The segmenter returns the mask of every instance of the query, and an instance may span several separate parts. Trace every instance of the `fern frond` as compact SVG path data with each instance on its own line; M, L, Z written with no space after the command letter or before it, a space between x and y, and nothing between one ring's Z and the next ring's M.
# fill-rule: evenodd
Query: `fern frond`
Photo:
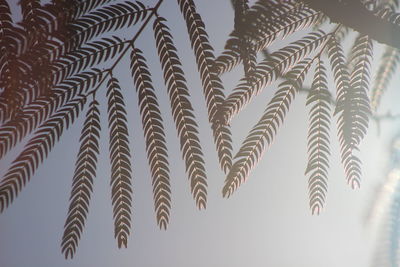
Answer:
M234 5L235 11L235 17L234 22L235 32L238 38L238 47L240 51L240 55L243 62L245 75L249 80L255 68L256 64L256 52L251 45L251 41L245 34L246 29L247 25L245 19L249 8L248 4L248 0L237 0Z
M302 7L293 6L287 10L280 11L277 15L270 11L267 12L272 16L263 21L261 26L257 24L250 27L255 33L250 34L246 31L246 36L252 40L251 45L256 54L267 47L281 35L282 39L296 31L312 26L318 21L321 16L321 13ZM240 56L240 52L238 44L238 38L234 36L228 40L222 55L217 58L215 64L215 70L219 76L220 75L231 70L241 62ZM248 13L251 14L251 9Z
M258 122L252 129L243 143L239 151L235 156L235 161L231 169L226 178L223 190L223 195L229 197L240 185L246 181L252 169L254 168L261 158L265 150L272 142L290 107L291 103L294 98L296 93L300 88L307 72L312 62L310 59L306 59L293 68L286 76L288 79L281 83L278 90L272 99L268 104L261 118Z
M337 91L337 104L335 110L335 115L338 114L338 134L341 152L341 160L344 166L347 182L354 188L360 187L361 174L360 159L353 154L357 148L360 136L363 136L362 127L365 120L363 113L361 117L357 117L357 113L366 111L362 110L357 110L359 102L365 101L364 97L357 95L357 93L351 91L349 74L345 62L343 50L341 46L335 38L331 38L329 45L328 54L334 75ZM355 85L356 74L353 71L353 84ZM358 76L356 81L359 81ZM364 106L364 103L359 104ZM359 69L356 67L355 71Z
M123 40L116 36L109 38L102 38L96 41L88 43L68 53L66 53L50 65L47 71L43 76L47 76L47 83L52 86L61 82L65 79L74 74L77 73L113 58L120 54L124 48L126 44Z
M195 3L191 0L178 0L180 8L186 22L187 28L193 51L194 51L199 72L203 87L203 91L206 101L209 123L210 121L213 133L214 141L222 170L226 172L229 170L232 164L231 159L232 158L231 153L232 148L231 141L231 135L230 130L227 125L224 125L220 119L221 111L220 109L223 101L225 99L223 86L221 81L214 71L214 65L215 59L212 48L208 39L204 24L199 13L197 13Z
M93 38L97 37L101 34L112 31L131 26L146 18L149 10L144 4L138 1L132 2L126 2L114 4L97 9L71 23L70 27L77 33L69 39L63 46L67 48L67 52L71 48L79 47L82 44Z
M207 200L207 180L205 171L203 155L198 136L197 124L194 115L192 106L188 98L189 92L179 58L176 52L176 49L173 43L172 37L163 23L164 19L157 17L153 26L157 49L164 75L165 85L166 83L171 105L173 118L177 129L183 158L185 162L186 171L189 177L191 192L199 209L205 208Z
M156 95L152 83L151 76L141 50L134 48L131 54L131 69L137 93L146 143L147 156L151 170L155 210L156 214L157 222L160 228L166 229L169 222L171 203L170 177L169 170L168 156L163 123Z
M26 106L14 116L13 120L9 121L0 127L0 159L26 136L31 133L51 116L58 113L60 109L62 110L65 105L69 105L69 102L79 95L81 94L85 94L90 87L98 83L98 82L102 77L102 72L93 68L92 71L84 72L76 75L64 81L52 90L51 94L46 96L42 96L38 98L33 102Z
M369 116L371 112L370 107L370 103L368 94L370 78L370 71L373 52L373 45L372 40L367 36L360 36L357 40L353 51L355 65L350 77L350 92L352 100L352 104L354 107L354 111L353 118L354 122L352 142L357 145L358 145L365 135L368 127ZM337 100L341 102L341 99Z
M90 104L82 130L80 140L81 143L75 166L75 170L74 174L70 199L70 204L67 218L65 223L61 246L62 253L64 254L66 259L69 257L73 258L83 231L89 210L90 199L93 191L93 181L96 176L97 162L97 158L99 153L100 125L100 115L97 101L93 100Z
M114 226L114 235L117 241L119 249L123 246L127 247L128 237L130 233L131 225L132 189L132 175L130 159L129 138L125 107L124 101L121 89L117 80L112 77L108 82L107 86L108 108L109 147L109 152L111 167L111 196L113 208Z
M293 66L312 52L318 49L327 40L329 35L325 34L322 30L317 32L312 33L301 39L271 54L269 59L264 60L258 64L251 84L245 79L241 79L240 83L226 99L223 104L224 116L228 122L233 118L233 116L240 112L244 107L253 97L261 92L263 88L269 85Z
M397 68L398 64L400 60L400 53L397 49L387 46L385 50L381 59L381 62L375 76L374 83L372 88L371 97L371 108L373 112L376 112L379 106L382 96L388 88L389 83L393 76Z
M62 134L74 121L78 116L84 105L86 98L85 96L80 95L72 101L71 101L62 109L53 115L36 130L32 139L30 139L24 149L14 161L0 183L0 212L2 212L9 206L33 175L39 166L47 156L56 143L60 138Z
M319 214L322 210L326 199L329 163L330 147L329 133L330 129L331 113L330 102L331 96L328 89L326 71L322 61L319 61L316 70L312 85L311 90L307 98L307 105L311 105L309 120L308 141L308 164L305 173L309 175L308 185L310 202L309 203L312 214Z

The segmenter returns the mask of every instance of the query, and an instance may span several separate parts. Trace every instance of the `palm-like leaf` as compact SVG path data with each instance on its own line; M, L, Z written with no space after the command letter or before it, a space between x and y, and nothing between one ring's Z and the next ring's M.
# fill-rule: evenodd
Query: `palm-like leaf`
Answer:
M329 45L328 54L334 75L337 91L337 103L335 111L335 114L338 114L338 133L341 149L341 160L344 166L347 182L354 188L358 187L361 179L361 173L360 160L353 154L356 147L356 144L352 142L353 130L353 119L352 106L352 99L350 93L350 79L347 67L345 64L345 59L342 47L335 38L331 38Z
M298 30L314 25L318 21L321 16L321 13L315 11L300 5L300 6L290 2L270 5L269 1L264 1L261 8L257 5L253 6L249 11L247 17L250 22L246 24L246 32L243 34L252 41L249 45L251 45L251 49L256 53L261 51L267 47L279 37L283 38ZM222 74L233 69L241 60L239 45L239 40L237 37L237 33L232 32L233 37L228 40L226 44L225 49L222 54L216 59L215 68L218 75ZM259 13L265 15L265 19L253 19L260 16Z
M157 222L160 228L166 229L169 219L171 204L171 200L170 179L168 157L163 123L155 91L152 85L151 76L141 50L134 48L131 54L131 68L137 93L144 132L148 160L151 170L155 210L156 214Z
M330 148L330 142L329 137L331 114L330 101L331 97L328 88L326 73L326 70L322 61L319 61L317 66L310 93L307 98L307 105L311 105L309 122L308 141L308 163L305 174L309 174L309 178L308 182L310 202L309 202L312 214L319 214L323 208L325 201L327 192L327 188Z
M382 96L385 92L388 86L390 81L394 74L397 68L398 64L400 60L400 53L397 49L390 47L386 47L383 56L382 56L380 65L377 71L371 93L371 107L372 111L376 112L379 106Z
M272 99L268 104L261 118L249 133L235 157L236 160L226 178L223 193L224 196L229 196L243 183L247 180L250 172L260 160L265 150L272 142L280 125L282 124L296 93L300 88L312 61L307 59L300 63L289 72L287 74L288 80L281 83L278 90Z
M163 18L157 18L153 25L158 53L164 74L164 79L167 87L172 109L172 113L176 126L180 140L181 149L189 177L192 194L199 209L206 207L207 195L207 183L204 165L203 155L198 136L198 127L195 121L192 106L188 99L189 93L178 56L171 36L166 25Z
M220 117L220 107L225 97L223 91L224 89L221 81L215 72L213 68L215 61L213 50L208 39L208 36L205 30L205 27L200 15L197 13L195 3L191 0L178 0L180 8L186 22L188 32L192 47L194 51L199 72L203 87L203 91L206 101L209 121L212 125L214 139L221 167L226 173L230 168L232 163L231 160L231 152L232 148L231 143L231 135L230 130L227 126L222 124Z
M114 234L120 249L123 246L127 247L127 240L130 233L131 225L132 189L132 174L130 160L129 138L126 115L125 106L123 96L118 82L115 78L111 78L108 83L107 98L108 96L108 112L109 136L109 146L111 166L111 197L113 206L114 220Z
M6 174L0 184L0 212L2 212L16 197L33 175L39 166L43 161L59 139L64 131L72 124L82 109L86 99L86 97L80 95L61 109L58 113L53 115L36 130L32 139L30 139L24 149L14 161Z
M70 204L67 218L65 223L61 246L62 250L66 258L73 257L78 246L78 243L83 231L89 209L90 200L93 189L93 182L96 175L97 163L97 159L99 152L100 124L100 115L97 101L93 100L86 115L86 119L83 127L80 139L81 144L77 158L75 171L74 174L70 199Z
M97 84L102 77L102 72L96 69L91 69L93 70L75 75L59 84L52 91L50 95L40 97L28 105L22 110L15 115L14 119L9 121L0 127L0 159L19 142L25 137L31 133L52 115L62 113L63 107L80 94L85 94L89 88Z
M251 84L247 79L242 79L240 83L226 99L223 104L224 115L227 121L231 120L233 116L237 114L256 95L260 93L262 89L269 85L281 75L288 71L293 66L309 54L319 48L327 40L328 35L321 31L312 33L300 40L296 41L285 47L271 54L269 58L259 63L254 74Z

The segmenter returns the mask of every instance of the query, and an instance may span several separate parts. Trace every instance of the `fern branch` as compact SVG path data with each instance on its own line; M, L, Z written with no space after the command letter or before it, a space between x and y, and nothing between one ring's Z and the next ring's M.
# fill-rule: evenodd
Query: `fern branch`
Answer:
M323 62L319 60L317 66L311 89L307 98L307 105L311 105L309 121L308 142L308 163L305 174L309 174L308 184L310 201L309 202L312 214L319 214L323 208L325 202L327 191L328 171L329 165L330 145L329 136L331 115L330 114L331 109L330 104L331 97L328 88L326 72Z
M395 72L397 68L398 64L400 60L400 55L399 50L391 47L386 47L383 56L382 56L380 65L376 73L374 84L372 88L371 97L371 108L373 112L376 112L379 106L381 99L387 88L391 79Z
M117 80L111 76L107 86L108 108L109 147L109 152L111 167L111 196L113 208L114 226L114 235L117 241L119 249L123 246L127 247L128 237L130 233L131 225L132 189L132 173L130 161L129 137L124 100L121 89Z
M197 206L199 209L206 208L207 196L207 180L205 171L203 155L198 136L197 124L196 124L192 106L188 98L189 92L179 58L176 52L176 49L167 27L163 23L164 19L159 17L154 22L153 26L157 49L160 61L164 74L164 79L168 92L172 109L172 113L179 136L182 155L185 162L186 170L189 176L191 191Z
M191 0L177 0L180 8L186 22L187 28L193 51L194 51L199 72L203 87L203 93L205 97L208 113L208 118L212 129L217 152L219 157L219 161L222 169L226 172L230 169L232 163L231 160L231 152L232 148L231 141L231 134L227 125L224 125L220 118L221 112L220 108L225 97L223 92L224 88L220 79L216 74L213 67L215 59L213 53L213 49L210 44L201 16L197 13L195 3Z
M131 55L131 69L134 80L137 93L146 143L147 156L151 170L153 190L153 196L157 222L160 228L166 229L169 222L171 203L170 176L169 170L168 155L162 118L157 99L152 83L151 76L141 50L133 48Z
M227 122L231 121L234 115L240 112L244 107L253 97L261 92L263 88L269 85L288 70L294 65L312 52L316 50L324 44L330 35L325 34L322 30L309 35L298 41L294 42L287 46L271 54L270 58L259 63L254 73L254 77L251 84L246 79L242 79L240 83L226 99L223 104L224 118L225 116Z
M33 175L37 169L60 138L62 134L74 121L78 116L86 100L85 96L80 95L72 101L56 114L52 116L36 130L32 139L30 139L24 149L14 161L0 183L0 212L3 212L5 208L9 206Z
M246 181L252 169L256 166L265 150L272 142L280 125L281 125L297 92L301 86L307 72L312 62L309 58L300 63L290 71L287 74L288 80L281 83L278 90L272 99L268 104L261 118L249 133L235 157L236 160L226 178L224 187L222 192L224 196L229 197L240 185Z
M93 181L96 176L97 160L99 152L100 124L100 115L97 101L93 100L90 104L82 130L80 140L81 143L75 166L76 166L74 174L70 199L70 204L67 218L65 223L61 246L62 253L64 254L66 259L69 257L73 258L74 255L78 246L79 240L82 234L89 209L89 204L92 192L93 192Z

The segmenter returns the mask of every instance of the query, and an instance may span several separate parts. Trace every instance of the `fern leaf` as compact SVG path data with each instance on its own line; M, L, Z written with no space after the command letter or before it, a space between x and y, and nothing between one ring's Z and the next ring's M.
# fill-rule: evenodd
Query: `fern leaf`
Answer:
M115 78L109 78L107 91L108 103L108 115L109 137L109 146L111 169L111 196L113 208L114 220L114 235L117 241L119 249L123 246L127 247L128 237L130 233L131 225L132 187L132 174L130 160L129 138L126 115L125 106L120 86Z
M261 118L249 133L235 157L236 160L226 178L223 190L223 195L229 197L240 185L246 181L249 175L250 171L254 168L261 158L266 148L271 144L276 133L288 111L291 103L294 98L296 93L300 88L312 61L307 59L300 63L289 72L287 74L287 80L281 83L278 90L272 99L268 104Z
M354 57L355 65L350 77L350 92L354 109L353 122L355 125L353 128L354 133L351 141L358 145L365 135L368 127L369 116L371 112L370 109L370 104L368 94L370 78L370 71L373 52L372 40L367 36L360 36L357 40L353 53Z
M139 104L146 143L147 156L151 170L155 210L156 214L157 222L160 228L166 229L169 221L171 202L170 177L169 170L168 156L164 131L163 123L155 91L152 85L151 76L141 50L134 48L131 54L131 68L138 96Z
M157 18L154 23L154 30L157 49L164 75L165 84L166 84L170 100L173 116L180 140L180 144L183 158L185 162L186 171L189 177L191 190L192 194L199 209L205 208L207 200L207 180L205 171L203 155L198 136L197 126L190 101L188 100L189 92L179 58L176 51L172 38L163 22L163 18Z
M75 166L76 166L74 174L70 199L70 204L67 218L65 223L61 246L62 252L65 256L66 260L69 257L73 258L77 248L79 240L82 234L89 209L89 204L92 192L93 192L93 181L96 176L97 160L99 152L100 124L100 115L97 101L93 100L90 104L89 109L86 115L86 119L81 134L80 141L81 143Z
M248 4L248 0L237 0L234 5L235 11L235 31L239 39L239 48L244 67L244 71L247 78L250 79L255 68L256 64L256 51L252 48L251 44L251 40L245 35L246 27L247 27L245 19L249 8Z
M312 105L310 110L308 140L308 163L305 174L309 174L308 184L310 201L309 202L312 214L319 214L322 210L326 199L329 163L330 147L329 135L331 115L330 114L330 101L331 97L328 88L326 73L326 70L322 61L319 61L316 70L310 93L307 98L307 105Z
M324 44L328 37L323 31L317 31L319 32L312 33L300 40L292 43L289 45L271 54L269 59L260 62L256 69L251 84L246 79L242 79L240 83L226 99L223 104L224 116L228 122L233 118L233 116L240 112L244 107L253 97L261 92L263 88L269 85L288 70L294 65L312 52L316 50Z
M353 100L356 104L360 99L353 99L350 90L350 77L345 62L343 50L341 46L335 38L331 38L329 45L328 54L334 75L337 91L337 103L335 112L338 116L338 134L341 152L341 161L344 166L347 182L354 188L360 187L361 174L360 159L353 154L357 148L358 143L354 143L359 139L357 136L361 136L362 132L354 130L359 126L356 121L359 120L366 120L363 118L357 118L353 116L357 111L357 106L353 104Z
M372 88L371 97L371 107L372 111L376 112L379 106L382 96L385 92L388 86L391 79L397 68L398 64L400 60L400 54L398 50L394 48L390 47L386 47L383 55L381 59L381 62L375 76L374 83Z
M102 77L102 72L93 68L93 70L75 75L69 79L64 80L63 82L55 87L50 95L38 97L35 101L24 107L20 112L16 114L13 120L6 123L0 127L0 159L26 136L31 133L51 116L55 114L72 100L80 94L84 94L87 92L88 88L98 83L98 82Z
M0 183L0 212L2 212L9 206L33 175L39 166L47 156L56 143L60 138L62 134L74 121L79 114L83 107L86 97L80 95L63 108L53 115L36 130L32 139L30 139L24 149L14 161Z
M231 152L232 148L231 141L231 135L230 130L227 125L224 125L220 119L221 112L220 108L225 97L223 91L224 89L221 81L214 71L214 62L215 60L212 48L208 39L204 24L199 14L197 13L195 3L191 0L178 0L180 8L186 22L187 28L193 51L194 51L199 72L203 87L203 93L205 97L208 113L208 118L212 129L217 152L222 170L226 172L230 169L232 163L231 160Z
M76 34L69 39L64 45L67 51L71 51L67 48L74 48L106 32L118 30L124 27L129 27L146 18L149 10L145 5L138 1L133 2L135 3L129 2L119 3L100 8L93 11L79 19L71 23L71 28L75 30Z
M261 24L256 24L251 26L251 29L253 29L254 33L247 31L245 35L252 40L252 49L257 53L261 51L267 47L281 35L283 39L294 32L313 25L318 21L321 16L321 13L302 7L301 8L292 5L285 9L276 12L268 11L268 15L271 12L271 16L260 22ZM238 44L238 38L235 36L228 40L222 55L217 58L215 62L215 70L219 76L220 75L231 70L241 62L240 56L240 52ZM252 13L250 8L249 15Z

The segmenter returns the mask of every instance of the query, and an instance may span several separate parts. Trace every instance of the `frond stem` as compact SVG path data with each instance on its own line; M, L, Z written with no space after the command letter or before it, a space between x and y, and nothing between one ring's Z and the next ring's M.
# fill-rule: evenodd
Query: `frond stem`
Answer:
M153 11L151 13L146 19L139 29L135 34L131 40L125 41L131 45L126 46L119 56L111 66L111 67L103 71L107 72L102 79L98 84L94 90L88 92L87 95L88 96L95 93L101 86L114 69L120 62L133 44L139 37L150 21L153 17L153 16L157 16L157 11L160 6L164 0L159 0L155 6L151 9L149 10Z

